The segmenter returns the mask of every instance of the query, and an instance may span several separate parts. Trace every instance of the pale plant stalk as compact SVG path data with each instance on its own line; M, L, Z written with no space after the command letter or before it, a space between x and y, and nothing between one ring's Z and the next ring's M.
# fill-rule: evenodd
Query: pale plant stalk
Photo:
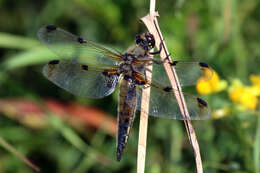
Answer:
M169 63L164 63L164 66L172 86L174 94L176 98L181 112L183 117L188 120L184 120L185 126L191 143L193 148L196 163L197 171L199 173L203 173L202 163L201 159L199 146L194 129L191 123L188 119L189 119L189 114L183 94L181 88L175 69L171 67ZM143 173L144 171L145 164L146 140L147 136L148 116L145 112L149 112L149 104L148 106L149 100L150 90L144 89L142 96L142 109L140 117L139 138L138 152L137 167L137 173ZM162 44L162 50L160 54L161 59L164 60L168 56L171 62L171 58L168 51L159 27L157 20L158 13L155 12L155 0L150 0L150 14L140 19L146 26L148 28L149 32L153 34L155 38L156 46L159 49L161 42Z
M149 108L150 89L150 87L147 88L142 90L142 94L141 111L140 115L139 132L138 148L137 165L137 173L144 173L145 167L146 149L147 134L148 124L148 120L149 114L148 116ZM156 0L150 0L150 15L153 15L155 12L155 4ZM146 70L146 75L150 80L152 77L152 66L148 66L150 67L146 67L150 70Z

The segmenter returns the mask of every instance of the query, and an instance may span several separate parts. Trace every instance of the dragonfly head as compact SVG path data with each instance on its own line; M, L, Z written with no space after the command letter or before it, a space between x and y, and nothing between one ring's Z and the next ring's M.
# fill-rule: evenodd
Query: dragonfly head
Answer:
M143 49L148 51L149 50L153 48L154 48L155 44L155 40L153 35L151 33L147 32L144 33L136 35L136 39L135 37L136 43L137 45L142 47Z

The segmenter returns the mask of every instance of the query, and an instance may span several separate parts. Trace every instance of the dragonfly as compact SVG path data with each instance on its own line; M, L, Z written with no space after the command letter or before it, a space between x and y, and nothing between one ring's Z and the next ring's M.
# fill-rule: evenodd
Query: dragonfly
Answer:
M135 40L135 44L131 46L124 52L120 52L115 49L102 45L92 41L72 34L60 28L53 25L50 25L40 28L37 35L41 42L43 43L60 58L51 61L43 67L43 75L53 83L62 88L75 95L87 98L102 98L111 94L119 84L119 99L117 120L118 124L116 152L116 160L120 161L128 140L131 128L135 118L136 110L141 110L141 97L143 88L150 88L149 106L148 114L155 117L173 119L184 120L188 119L193 120L202 120L210 117L210 109L206 101L198 97L183 93L189 113L190 117L183 117L172 89L171 85L164 68L164 63L169 63L176 72L181 86L188 86L196 84L197 80L205 75L205 71L208 71L207 80L211 78L212 74L212 68L207 64L203 62L174 61L170 62L163 61L156 58L152 58L152 56L160 53L161 48L156 51L151 51L155 46L155 41L154 37L151 33L146 32L136 35ZM146 73L150 65L153 65L152 77L147 77Z

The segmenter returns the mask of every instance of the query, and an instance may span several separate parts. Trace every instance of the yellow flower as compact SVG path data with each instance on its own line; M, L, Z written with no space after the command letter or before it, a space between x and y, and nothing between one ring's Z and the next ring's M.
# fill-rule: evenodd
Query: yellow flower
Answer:
M196 88L199 93L204 95L209 94L213 91L212 90L211 87L209 83L203 80L198 82L197 83Z
M252 87L252 91L256 96L260 96L260 76L258 75L250 75L250 78L249 76L251 83L252 81L253 86Z
M196 86L197 91L201 94L205 95L216 92L220 91L227 87L227 85L226 81L222 80L219 80L219 76L218 75L215 71L207 69L204 69L204 73L202 77L198 79Z
M249 109L254 110L255 110L258 103L258 100L257 96L259 95L259 89L257 87L251 86L249 87L240 87L236 88L232 91L230 93L230 97L233 102L242 104L244 106Z
M250 75L250 77L249 77L251 82L252 82L253 85L259 87L260 89L260 76L258 75Z
M255 109L258 103L258 99L257 96L254 91L253 87L248 87L243 90L245 90L241 98L241 103L248 108L252 110L256 110Z
M254 85L250 87L250 92L256 96L260 96L260 85L259 87Z
M239 103L241 98L244 91L245 90L241 87L239 87L235 89L231 92L230 97L233 102L238 103Z

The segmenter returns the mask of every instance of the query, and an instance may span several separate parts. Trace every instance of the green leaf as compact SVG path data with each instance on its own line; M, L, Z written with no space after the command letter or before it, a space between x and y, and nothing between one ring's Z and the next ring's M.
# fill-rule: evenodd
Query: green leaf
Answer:
M20 36L18 36L6 33L0 32L0 47L5 48L25 49L27 49L35 47L40 45L40 42L35 39L28 38Z
M255 168L255 172L260 172L260 116L258 115L257 127L255 140L254 149L254 160Z
M57 58L53 53L46 48L44 47L36 47L38 48L31 49L27 51L24 51L9 58L2 62L1 65L5 70L13 70L11 69L22 67L31 65L42 64L54 59Z

